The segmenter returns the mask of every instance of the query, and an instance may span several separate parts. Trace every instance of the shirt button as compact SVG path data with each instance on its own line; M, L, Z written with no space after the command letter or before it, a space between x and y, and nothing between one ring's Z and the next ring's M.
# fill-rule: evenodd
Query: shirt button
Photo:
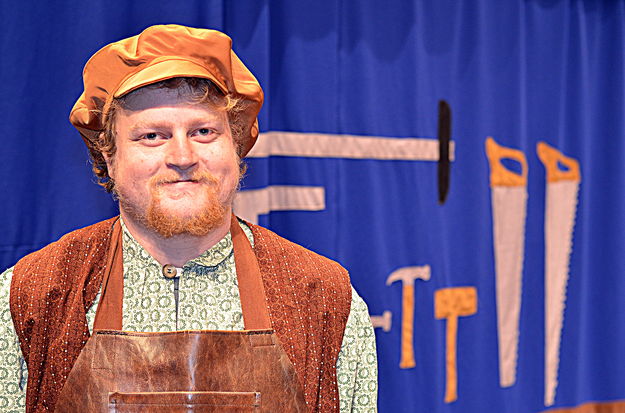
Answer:
M165 277L169 279L175 278L177 275L177 270L175 266L168 264L169 265L164 265L162 269L162 272Z

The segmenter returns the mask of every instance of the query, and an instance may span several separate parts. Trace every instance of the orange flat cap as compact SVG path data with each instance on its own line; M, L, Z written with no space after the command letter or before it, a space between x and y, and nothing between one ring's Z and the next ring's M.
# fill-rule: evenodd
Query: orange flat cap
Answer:
M144 86L175 77L196 77L210 79L222 92L245 100L244 110L241 114L245 125L241 157L248 153L256 141L259 132L257 117L263 102L263 92L257 80L232 50L232 40L226 34L213 30L192 28L176 25L156 25L148 28L138 35L107 45L94 54L83 69L84 91L74 106L70 114L70 121L78 130L87 142L94 142L103 129L102 113L106 113L113 99L121 97L130 92Z

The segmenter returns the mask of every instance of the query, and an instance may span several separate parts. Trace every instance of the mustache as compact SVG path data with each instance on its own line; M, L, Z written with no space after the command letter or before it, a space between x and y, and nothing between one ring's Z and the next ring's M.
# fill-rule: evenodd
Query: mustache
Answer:
M172 171L156 175L150 179L150 186L155 187L165 184L183 181L188 181L211 185L216 185L218 182L217 178L208 172L204 171L198 171L188 174L182 174Z

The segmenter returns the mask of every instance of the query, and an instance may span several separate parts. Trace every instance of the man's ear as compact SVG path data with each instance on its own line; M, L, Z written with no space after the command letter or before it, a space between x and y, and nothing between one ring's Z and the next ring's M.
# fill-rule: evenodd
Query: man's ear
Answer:
M107 166L108 175L112 178L114 174L114 156L110 156L109 154L104 151L101 152ZM100 132L99 139L101 143L104 139L104 132Z

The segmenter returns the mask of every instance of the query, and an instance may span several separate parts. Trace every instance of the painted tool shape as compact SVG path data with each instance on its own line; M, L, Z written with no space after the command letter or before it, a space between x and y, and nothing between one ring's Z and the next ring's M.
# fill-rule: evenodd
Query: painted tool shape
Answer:
M543 142L538 142L537 147L537 153L546 170L545 241L545 384L544 402L547 407L554 404L558 379L558 373L561 338L563 325L564 309L566 301L566 288L569 276L569 265L578 199L579 185L581 181L581 175L579 161L566 156L556 149Z
M382 328L383 332L388 332L391 330L392 322L392 312L387 310L380 315L371 315L370 317L372 324L374 328Z
M413 332L414 326L414 280L419 279L426 281L430 279L431 270L428 264L423 266L412 266L399 268L391 273L387 279L386 284L387 286L396 281L402 281L402 307L401 340L401 349L400 368L406 369L415 367Z
M446 328L446 379L445 402L448 403L454 402L458 398L457 389L458 385L457 362L457 341L458 317L463 316L469 316L477 313L477 291L475 287L453 287L436 290L434 303L435 307L435 319L447 319Z
M497 144L490 136L485 142L486 152L490 166L490 178L496 284L497 325L499 356L499 378L501 387L509 387L515 384L518 353L519 323L522 294L522 279L524 256L527 197L527 179L528 169L526 157L523 152ZM509 169L502 163L502 159L510 159L520 163L520 173Z

